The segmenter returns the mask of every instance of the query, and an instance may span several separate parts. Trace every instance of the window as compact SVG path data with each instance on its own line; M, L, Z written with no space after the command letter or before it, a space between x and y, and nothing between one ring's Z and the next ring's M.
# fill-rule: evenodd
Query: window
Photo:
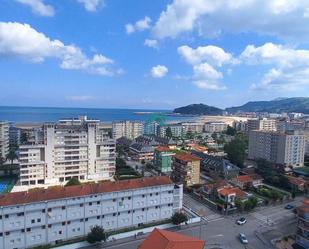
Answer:
M65 206L62 206L62 210L65 210Z
M9 218L9 215L7 214L6 213L5 218Z
M5 235L10 235L10 232L6 232Z
M32 224L36 222L35 221L33 218L31 221Z
M97 216L97 219L100 219L100 216Z
M121 200L124 201L124 197L122 197Z
M65 222L62 222L62 226L66 225L65 224Z
M24 233L25 231L25 229L21 229L21 232Z
M102 219L103 218L106 216L102 215Z
M80 207L83 207L83 204L81 202Z
M44 225L43 224L42 229L45 229L47 227Z
M71 221L67 221L67 224L71 224Z
M157 195L159 195L158 191L156 194Z
M0 219L2 219L2 215L0 215Z
M41 218L39 218L38 217L37 222L41 222Z
M17 216L23 216L24 214L24 212L20 212L22 213L18 213Z
M128 200L131 200L131 197L128 197Z
M116 199L113 199L113 202L116 202Z
M42 209L42 213L45 213L47 211L44 209Z
M51 228L53 226L50 224L49 223L48 228Z
M128 211L128 213L129 215L131 211Z
M4 236L3 235L2 231L0 234L0 237Z
M113 213L113 216L116 216L116 213Z
M62 233L61 229L58 233L60 236Z
M89 202L89 206L92 206L92 202Z
M26 231L29 232L31 231L31 228L27 228Z
M48 208L48 212L51 212L53 210L50 208Z
M85 221L88 221L88 218L85 218Z

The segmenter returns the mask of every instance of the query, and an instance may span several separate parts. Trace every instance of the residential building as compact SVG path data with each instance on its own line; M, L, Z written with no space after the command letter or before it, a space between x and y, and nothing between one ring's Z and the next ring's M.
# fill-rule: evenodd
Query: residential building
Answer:
M26 192L17 192L5 194L0 197L0 248L11 249L21 249L34 247L47 244L55 244L64 241L86 236L94 226L102 226L107 232L130 227L138 227L142 225L156 221L162 221L170 218L175 212L179 212L182 207L182 185L176 185L166 176L152 177L114 182L103 182L95 184L88 184L63 187L59 186L46 189L36 189Z
M41 139L33 141L29 144L24 144L20 146L19 156L20 168L20 185L50 184L56 184L63 183L74 177L80 180L107 180L112 178L115 172L115 140L107 136L106 131L102 128L97 120L88 120L86 116L79 119L60 120L58 123L47 123L42 126L43 136L43 142Z
M304 192L308 189L309 183L308 181L300 177L288 176L287 176L290 186L292 190L292 192L296 193L297 192Z
M297 134L304 135L305 137L305 153L308 157L309 155L309 129L301 129L303 130L298 130L294 132Z
M284 132L288 132L300 130L305 129L305 123L304 121L290 120L281 120L277 121L277 131Z
M182 137L184 134L184 130L182 125L180 124L172 124L170 125L163 125L158 127L158 133L157 131L158 136L165 137L166 137L166 130L169 128L171 131L172 137Z
M232 179L232 183L239 187L240 188L244 190L245 189L257 188L263 185L263 178L257 174L252 174L248 175L243 175L237 176L237 177Z
M297 167L301 167L304 165L305 145L305 135L291 134L279 132L255 130L250 132L249 137L249 153L248 158L253 160L258 159L264 159L270 162L286 166Z
M248 197L247 193L246 193L237 187L229 187L223 186L225 187L219 188L217 189L218 197L221 200L225 203L226 207L226 209L234 208L236 204L235 202L237 197L238 198L242 200L244 200L248 198Z
M204 127L204 131L206 132L213 133L222 132L227 130L227 126L228 126L226 123L222 122L209 122L205 123Z
M247 121L234 121L233 123L233 127L238 131L243 131L243 132L247 130Z
M9 146L10 148L14 147L18 147L20 145L21 139L21 129L16 127L14 124L10 124L9 129Z
M171 150L169 147L159 146L155 149L154 154L154 160L153 158L154 165L159 171L164 173L171 172L172 170L172 156L175 155L175 152L171 151Z
M192 151L192 155L199 157L201 160L201 170L205 171L207 174L214 178L218 178L218 177L226 179L229 179L237 177L239 173L240 169L240 168L233 164L229 161L221 157L214 156L200 152L196 151Z
M113 138L116 139L120 138L121 137L125 137L130 139L134 139L143 134L144 129L143 124L141 121L115 121L112 126L113 130Z
M248 119L247 122L247 130L250 134L250 131L255 130L275 131L277 130L276 120L272 119L262 118L264 119Z
M147 135L158 135L157 132L158 134L159 123L155 121L147 121L149 122L145 122L144 127L144 134Z
M155 228L150 234L143 242L138 248L139 249L203 249L205 245L205 241L189 236L174 232L159 229Z
M188 132L195 133L202 133L204 128L204 123L196 122L183 122L182 124L181 122L183 129L183 133L184 135L188 133Z
M154 157L154 153L155 147L150 145L139 143L134 143L130 145L129 149L131 157L133 160L141 162L144 161L152 161Z
M296 242L296 243L304 248L309 248L309 199L306 199L303 204L303 205L298 208L297 209L297 219L298 219L297 223Z
M0 158L4 158L4 160L9 152L9 125L7 121L0 121Z
M176 154L173 156L172 171L171 177L177 184L178 182L184 184L187 188L187 186L191 186L200 183L200 158L197 157L193 155L186 153L179 153L181 154Z

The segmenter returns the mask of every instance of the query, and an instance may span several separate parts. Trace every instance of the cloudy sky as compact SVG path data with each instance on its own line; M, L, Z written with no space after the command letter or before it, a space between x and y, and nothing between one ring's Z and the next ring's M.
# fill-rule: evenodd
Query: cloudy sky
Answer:
M303 0L158 0L154 1L136 0L0 0L0 105L28 106L100 107L169 109L190 103L203 103L220 107L239 105L251 100L267 100L279 97L302 96L309 96L309 0Z

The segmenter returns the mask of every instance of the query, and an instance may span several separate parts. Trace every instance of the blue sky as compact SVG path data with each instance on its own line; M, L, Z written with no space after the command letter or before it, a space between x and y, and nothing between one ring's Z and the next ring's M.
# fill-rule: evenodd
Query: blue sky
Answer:
M239 105L251 100L265 100L279 97L302 96L309 96L309 0L232 0L171 0L167 1L113 0L2 0L0 4L0 105L29 106L96 107L169 109L192 103L203 103L220 107Z

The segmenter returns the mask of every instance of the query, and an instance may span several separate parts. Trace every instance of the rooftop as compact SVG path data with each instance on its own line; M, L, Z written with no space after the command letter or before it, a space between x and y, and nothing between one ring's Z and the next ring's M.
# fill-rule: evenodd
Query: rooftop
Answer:
M205 241L192 237L184 235L179 233L167 231L155 228L142 244L139 247L139 249L203 249L205 244Z
M257 174L252 174L250 175L241 175L237 177L237 181L244 183L248 183L253 181L256 180L263 180L263 178Z
M157 146L155 150L159 152L168 152L172 150L167 146L158 146L158 148Z
M202 160L198 157L192 155L188 153L182 153L178 154L175 154L174 157L175 158L182 161L189 162L195 161L199 161Z
M35 202L39 202L65 198L78 197L96 194L135 189L154 186L161 185L165 185L172 184L172 181L166 176L160 176L156 177L148 177L137 179L126 180L115 182L106 182L90 184L85 184L73 186L60 187L62 186L51 187L47 189L38 189L27 191L11 193L0 195L0 206L20 205Z
M233 194L237 195L236 196L241 198L242 197L246 196L246 193L238 188L239 187L223 187L225 188L218 189L218 193L223 196L227 196Z

